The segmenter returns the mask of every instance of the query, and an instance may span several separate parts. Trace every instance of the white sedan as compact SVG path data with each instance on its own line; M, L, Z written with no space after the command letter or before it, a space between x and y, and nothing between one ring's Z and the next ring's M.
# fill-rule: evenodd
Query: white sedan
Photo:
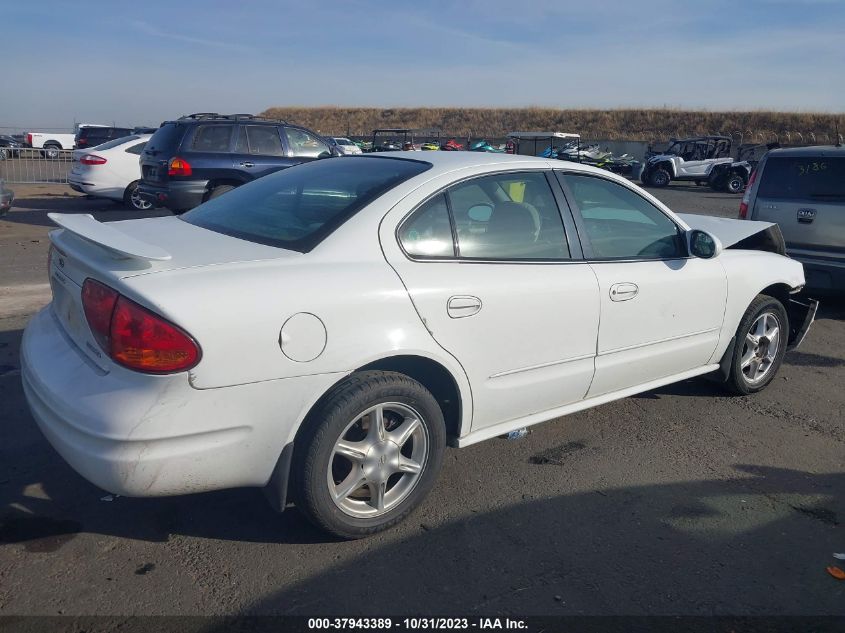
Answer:
M136 191L141 178L140 155L151 135L147 134L122 137L88 149L74 150L73 155L73 166L68 176L68 184L73 189L91 196L110 199L123 202L129 208L141 211L150 209L153 205L140 197Z
M804 285L803 265L785 256L778 227L767 223L675 215L651 195L622 178L591 167L530 157L461 152L424 155L383 153L309 163L266 176L180 216L100 223L89 216L56 214L49 267L54 301L27 324L22 347L22 381L33 416L49 441L77 472L106 490L126 496L174 495L241 486L263 487L278 510L291 498L319 528L350 539L383 530L406 517L433 486L447 445L461 447L673 382L708 373L742 395L761 390L773 380L788 347L800 342L814 317L815 303L802 304L791 297Z

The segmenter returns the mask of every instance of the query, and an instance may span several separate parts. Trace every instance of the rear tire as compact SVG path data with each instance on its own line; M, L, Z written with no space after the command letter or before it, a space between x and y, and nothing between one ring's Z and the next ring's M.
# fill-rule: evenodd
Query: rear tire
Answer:
M760 391L772 381L777 373L785 355L789 329L787 312L782 303L776 298L760 294L753 300L741 320L736 333L735 344L727 385L730 390L740 395L746 395Z
M138 193L138 189L139 181L133 181L125 190L123 198L124 205L133 210L138 211L146 211L153 208L153 204L140 197Z
M671 181L671 176L668 171L662 168L659 168L652 171L649 178L650 184L655 187L666 187Z
M317 528L343 539L356 539L388 529L405 519L419 504L436 482L446 443L445 423L441 409L432 394L419 383L400 373L381 371L367 371L351 375L331 390L309 416L295 443L292 472L293 489L297 506Z
M206 198L206 200L210 200L218 197L222 195L235 188L235 186L229 185L218 185L212 189Z
M42 152L42 156L47 159L54 160L59 159L61 147L53 144L48 144L50 145L45 145Z

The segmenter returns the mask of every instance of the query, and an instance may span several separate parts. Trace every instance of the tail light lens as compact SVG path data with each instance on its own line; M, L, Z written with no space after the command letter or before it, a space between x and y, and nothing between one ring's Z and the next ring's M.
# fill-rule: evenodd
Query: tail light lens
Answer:
M83 284L82 297L83 309L90 328L95 339L100 346L108 352L110 328L112 316L119 294L114 290L105 285L88 278Z
M114 361L128 368L148 373L162 374L187 370L195 366L200 358L200 349L194 340L184 331L147 309L121 295L116 291L92 279L87 279L83 286L82 298L85 315L95 339Z
M739 210L739 219L748 219L748 213L752 186L754 185L757 175L757 170L755 169L751 174L745 189L745 192L742 199Z
M189 163L185 160L179 157L175 157L170 160L168 166L168 176L188 176L192 175L192 169Z
M32 144L32 134L27 132L26 139L27 144L31 146Z
M97 155L91 154L85 154L80 160L81 163L85 165L101 165L107 163L107 159Z

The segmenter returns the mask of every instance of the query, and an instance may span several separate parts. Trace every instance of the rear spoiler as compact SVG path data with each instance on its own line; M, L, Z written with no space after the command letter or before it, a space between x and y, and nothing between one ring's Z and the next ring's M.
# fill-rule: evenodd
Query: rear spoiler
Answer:
M47 215L55 224L81 238L97 245L112 253L124 258L158 261L170 260L172 255L160 247L139 240L121 231L109 224L105 224L98 221L90 214L74 214L48 213Z

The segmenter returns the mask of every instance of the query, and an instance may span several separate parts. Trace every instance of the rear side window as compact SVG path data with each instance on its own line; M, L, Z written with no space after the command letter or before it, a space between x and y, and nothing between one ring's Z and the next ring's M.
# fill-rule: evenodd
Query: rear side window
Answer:
M245 240L305 252L309 251L371 201L401 183L429 169L431 165L423 161L367 157L349 157L342 159L312 161L263 177L200 205L179 218L197 226Z
M400 241L405 251L411 256L424 257L455 257L449 212L445 194L439 194L421 206L414 214L402 227L399 234Z
M192 144L192 150L199 152L228 152L229 150L233 127L232 125L201 125L197 127Z
M146 147L147 153L168 153L173 152L177 149L181 142L186 130L186 126L180 123L172 122L170 123L165 123L156 131L150 139Z
M132 145L125 149L125 152L131 154L140 155L142 152L147 142L141 142L136 144Z
M767 159L762 174L757 196L765 198L810 200L845 199L845 157L784 157L772 156Z
M256 154L270 156L280 156L284 155L278 128L274 126L263 126L249 125L241 127L236 149L236 153L249 154Z
M500 174L482 177L458 184L447 190L454 220L460 257L493 260L557 260L570 258L561 216L549 185L543 172Z

